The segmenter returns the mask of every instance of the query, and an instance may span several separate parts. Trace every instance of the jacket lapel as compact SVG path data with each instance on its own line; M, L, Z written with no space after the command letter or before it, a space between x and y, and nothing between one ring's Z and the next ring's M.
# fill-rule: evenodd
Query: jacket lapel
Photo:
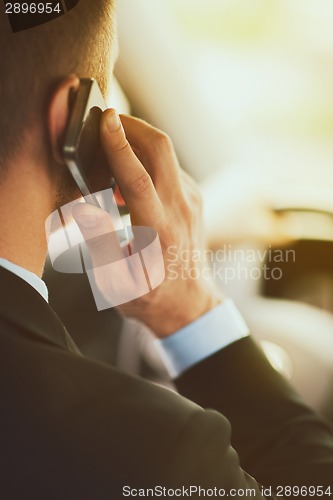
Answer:
M0 267L0 285L1 289L0 306L0 313L1 319L5 320L15 326L24 331L24 335L29 334L35 336L37 335L40 340L51 342L75 353L81 354L59 318L53 310L40 294L31 286L13 273L5 269Z

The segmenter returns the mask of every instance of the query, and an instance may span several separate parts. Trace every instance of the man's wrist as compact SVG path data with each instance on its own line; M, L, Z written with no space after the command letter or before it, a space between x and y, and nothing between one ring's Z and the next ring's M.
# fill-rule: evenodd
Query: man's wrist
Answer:
M212 355L216 352L241 339L249 335L249 330L243 318L232 300L227 298L220 304L213 309L178 331L167 337L156 340L156 345L171 377L175 378L188 369Z
M156 308L155 313L149 318L145 322L157 338L162 339L167 337L173 334L199 318L213 309L223 301L223 297L216 293L201 294L194 298L190 293L186 299L179 299L176 304L166 304L164 307Z

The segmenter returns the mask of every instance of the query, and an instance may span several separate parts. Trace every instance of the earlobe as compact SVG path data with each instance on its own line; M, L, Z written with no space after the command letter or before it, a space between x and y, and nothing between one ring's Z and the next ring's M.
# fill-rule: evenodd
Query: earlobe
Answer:
M63 163L63 160L61 152L61 145L63 140L67 122L68 120L70 93L77 90L80 84L80 81L78 77L74 75L70 75L69 77L63 80L54 93L50 102L48 112L48 127L51 147L54 158L57 162Z

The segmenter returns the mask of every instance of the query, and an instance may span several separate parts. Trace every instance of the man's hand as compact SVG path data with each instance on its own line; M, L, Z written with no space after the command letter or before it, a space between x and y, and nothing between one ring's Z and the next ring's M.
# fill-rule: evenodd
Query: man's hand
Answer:
M166 276L162 284L153 291L119 307L122 314L142 320L160 339L176 331L210 310L222 300L219 294L208 279L202 276L202 258L198 259L199 252L204 252L204 237L201 222L201 200L196 184L180 167L172 144L168 136L141 120L126 116L119 117L115 110L106 110L102 118L101 125L101 141L113 175L130 213L132 226L147 226L152 228L158 233L163 253ZM105 253L105 247L89 244L93 235L96 224L102 226L105 233L114 231L110 217L103 211L86 204L79 204L74 207L73 213L87 243L93 262L98 262L101 252ZM94 266L95 278L99 288L107 298L112 286L114 276L98 271L98 266ZM132 279L128 270L122 268L123 281Z

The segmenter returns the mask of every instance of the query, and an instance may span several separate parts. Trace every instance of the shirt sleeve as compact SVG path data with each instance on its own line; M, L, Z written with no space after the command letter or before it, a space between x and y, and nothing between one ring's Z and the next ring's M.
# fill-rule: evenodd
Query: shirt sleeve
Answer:
M226 299L220 304L208 312L175 333L163 339L157 339L155 342L170 375L173 379L177 377L189 368L234 342L249 335L249 330L245 322L240 313L231 299Z

